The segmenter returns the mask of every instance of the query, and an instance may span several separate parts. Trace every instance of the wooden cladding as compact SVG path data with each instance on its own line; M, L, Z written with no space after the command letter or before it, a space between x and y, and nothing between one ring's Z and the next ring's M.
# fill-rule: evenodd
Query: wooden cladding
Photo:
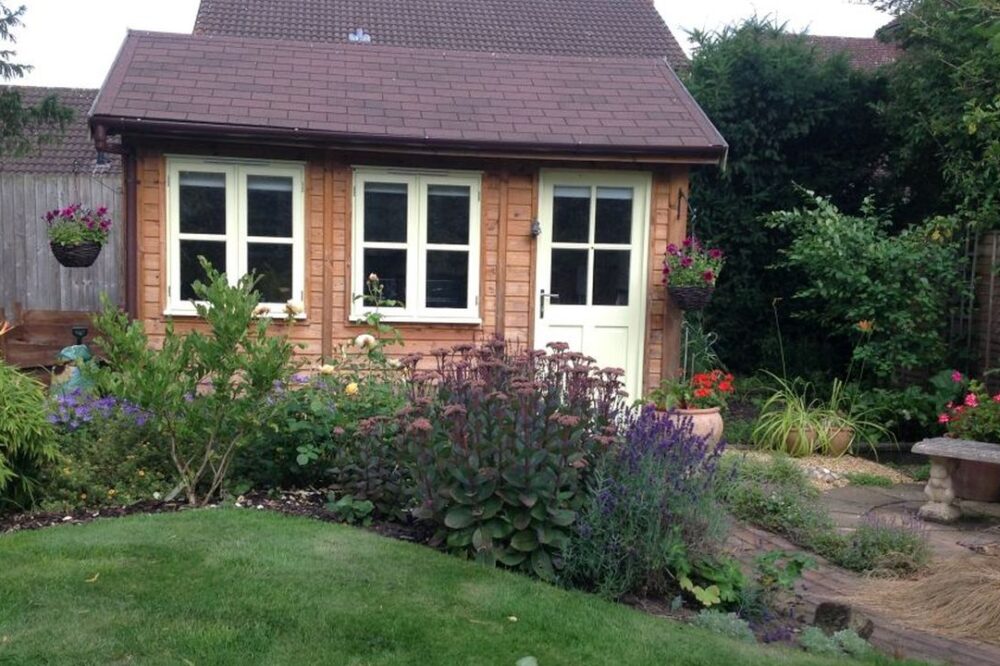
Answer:
M482 172L481 201L479 324L398 324L405 343L398 353L430 350L459 343L481 341L496 335L531 346L535 303L535 240L530 230L538 211L538 170L478 165ZM294 323L291 338L305 346L301 353L312 362L331 355L365 329L349 319L352 297L361 287L352 285L351 224L353 189L351 164L331 158L307 158L305 182L305 288L306 320ZM687 167L670 167L654 173L652 193L644 379L646 388L656 385L662 376L679 366L680 313L669 312L660 274L663 250L668 242L681 242L686 232L686 210L677 204L688 183ZM139 315L153 339L162 338L165 329L166 279L166 161L161 150L138 152L138 287ZM201 325L195 317L173 317L176 330L185 332Z

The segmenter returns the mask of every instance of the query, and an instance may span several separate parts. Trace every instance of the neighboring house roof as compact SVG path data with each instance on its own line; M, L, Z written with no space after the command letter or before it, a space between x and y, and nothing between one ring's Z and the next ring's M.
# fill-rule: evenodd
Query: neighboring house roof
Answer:
M51 95L55 95L61 103L73 109L74 117L67 126L64 134L34 149L30 154L20 157L0 157L0 172L41 173L63 174L70 173L92 173L96 165L98 154L91 139L87 121L87 114L98 91L90 89L29 87L25 86L1 86L0 91L12 90L19 93L24 105L35 106ZM119 158L108 154L106 164L99 167L102 172L119 170Z
M869 38L861 38L813 35L804 35L805 42L816 48L821 55L829 57L842 53L846 55L851 65L860 70L871 71L892 63L899 57L900 50L895 44L884 42L875 37Z
M361 44L323 44L200 35L130 32L95 104L91 123L101 132L193 133L243 139L264 134L292 141L373 147L492 149L505 152L640 155L654 159L717 162L724 158L727 145L662 57L598 58L422 49Z
M349 35L360 29L370 36L373 45L512 53L589 56L665 56L673 67L687 67L687 57L650 0L201 0L194 33L349 44Z

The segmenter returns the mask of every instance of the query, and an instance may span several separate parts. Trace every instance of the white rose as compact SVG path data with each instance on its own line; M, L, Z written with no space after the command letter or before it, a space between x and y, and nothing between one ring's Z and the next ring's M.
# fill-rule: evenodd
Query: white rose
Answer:
M298 300L288 300L286 303L285 309L290 316L297 316L303 314L305 311L305 307L303 302Z
M370 334L361 334L356 337L354 343L357 348L362 349L373 349L377 344L376 338Z

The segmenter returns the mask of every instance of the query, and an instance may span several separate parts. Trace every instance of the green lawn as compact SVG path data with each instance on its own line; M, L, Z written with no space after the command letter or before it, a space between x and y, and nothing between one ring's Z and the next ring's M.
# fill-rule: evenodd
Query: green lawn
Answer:
M571 592L352 528L251 510L209 509L169 515L142 516L0 536L0 664L402 664L514 664L519 658L533 654L541 666L556 664L844 664L809 658L803 653L745 646L683 625L656 618L580 593Z

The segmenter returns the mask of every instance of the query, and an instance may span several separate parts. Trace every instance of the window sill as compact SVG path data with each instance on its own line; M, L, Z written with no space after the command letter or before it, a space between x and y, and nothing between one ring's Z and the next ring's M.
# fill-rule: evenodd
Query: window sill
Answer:
M416 316L386 315L382 317L381 321L388 324L437 325L481 326L483 322L480 317L470 316L454 316L450 317L444 316L439 317L429 316ZM365 315L352 315L349 320L351 324L365 324Z
M170 307L163 311L163 316L195 319L200 317L197 311L187 308ZM272 312L254 317L256 319L288 320L289 316L286 312ZM299 321L305 321L307 318L307 314L303 313L294 316L294 320Z

